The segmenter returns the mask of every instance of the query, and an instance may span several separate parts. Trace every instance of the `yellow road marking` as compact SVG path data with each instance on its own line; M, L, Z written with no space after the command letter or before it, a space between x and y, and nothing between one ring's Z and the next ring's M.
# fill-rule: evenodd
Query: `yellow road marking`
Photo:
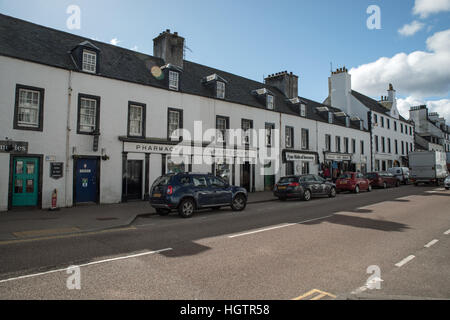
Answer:
M82 232L71 234L59 235L44 237L35 238L27 239L14 240L0 241L0 246L5 245L23 243L48 240L60 239L78 237L108 233L124 231L136 230L136 227L128 227L126 228L121 228L104 230L100 231L90 232Z
M13 232L13 235L19 238L26 238L33 237L46 236L53 235L70 233L79 232L80 230L79 228L73 227L72 228L68 228L48 229L36 230L17 232Z
M316 294L320 294L319 295L312 297L314 298L308 299L309 300L317 300L321 299L325 297L330 297L334 299L336 298L336 296L330 293L322 291L317 289L313 289L302 295L296 298L295 298L291 300L308 300L306 299L304 298L312 296Z

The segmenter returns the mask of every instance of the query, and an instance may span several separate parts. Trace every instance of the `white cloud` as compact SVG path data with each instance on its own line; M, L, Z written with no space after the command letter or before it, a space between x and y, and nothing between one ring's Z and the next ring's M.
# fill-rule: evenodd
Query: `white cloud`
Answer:
M430 15L432 14L436 14L440 12L450 11L450 0L416 0L414 5L413 12L415 15L419 15L422 18L426 18Z
M405 24L402 28L401 27L398 31L399 34L403 36L411 36L418 32L419 31L424 28L425 24L416 20L409 24Z
M110 40L110 44L117 46L120 42L117 38L114 38Z
M398 109L401 115L407 119L409 118L409 111L412 106L427 105L429 112L437 112L440 116L445 118L448 125L450 122L450 99L432 100L427 101L420 98L412 97L414 96L410 96L404 99L397 99L397 105Z
M136 46L134 46L130 49L133 51L137 51L138 50L138 46L134 45Z
M420 98L440 96L448 96L450 89L450 46L450 29L436 33L427 39L427 51L417 51L410 53L399 53L391 57L383 57L374 62L359 66L350 70L354 89L363 93L373 96L378 96L385 93L389 83L393 83L394 87L399 94L406 96L414 96Z

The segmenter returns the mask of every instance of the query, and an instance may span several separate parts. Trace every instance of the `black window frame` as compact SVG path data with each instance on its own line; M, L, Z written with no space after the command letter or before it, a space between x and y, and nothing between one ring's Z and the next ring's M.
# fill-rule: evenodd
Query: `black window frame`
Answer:
M241 128L243 135L245 135L244 128L244 122L246 122L250 123L250 129L251 131L254 127L253 128L254 123L253 125L253 120L249 119L242 118L241 121ZM244 142L245 147L246 146L249 146L251 142L251 138L250 138L248 143L246 142Z
M294 127L290 126L285 126L285 145L286 149L294 149L295 144L294 135ZM286 145L286 136L288 129L290 132L291 140L291 144L290 146Z
M329 134L325 134L325 151L331 152L332 146L331 147L332 142L331 135ZM327 146L328 143L328 148Z
M352 139L352 154L355 154L356 152L356 139Z
M128 104L128 108L127 127L127 137L134 138L145 138L146 136L146 104L133 101L129 101ZM142 135L131 135L130 132L130 110L131 106L137 106L142 107L143 111L142 118Z
M304 150L309 150L310 142L309 129L302 128L301 133L301 149ZM303 146L303 137L306 132L306 138L307 136L306 143L306 147Z
M363 155L365 154L365 147L364 142L362 139L360 142L360 147L361 151L360 149L360 154Z
M224 141L220 143L223 143L225 146L228 142L228 140L227 133L230 128L230 119L228 116L216 115L216 121L215 126L216 130L220 130L218 128L218 120L225 120L226 126L225 132L223 133L223 137Z
M172 107L168 107L167 112L166 126L167 132L167 140L171 140L169 130L169 116L170 112L178 112L179 114L179 128L177 129L183 129L183 109L174 108ZM183 139L182 135L179 140L181 141Z
M100 130L100 111L101 97L99 96L92 95L88 94L80 93L78 95L77 117L77 134L84 135L94 135L99 134ZM96 100L96 113L95 128L93 132L88 132L80 131L80 117L81 101L83 98L87 99Z
M43 132L44 108L44 101L45 89L43 88L36 87L19 84L16 84L15 101L14 113L13 120L13 129L17 130L36 131ZM39 122L37 127L32 127L22 126L18 124L18 120L19 98L19 93L20 89L40 92L39 101L39 109L38 122Z

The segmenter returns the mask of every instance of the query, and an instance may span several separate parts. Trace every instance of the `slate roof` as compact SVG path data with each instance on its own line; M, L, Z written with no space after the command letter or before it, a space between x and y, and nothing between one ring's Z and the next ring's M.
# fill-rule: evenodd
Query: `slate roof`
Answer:
M73 71L79 71L70 53L76 46L88 41L100 50L100 72L96 75L169 90L163 81L156 79L149 70L154 66L160 67L165 65L164 60L156 57L112 45L32 23L12 17L0 14L0 55L6 56ZM227 101L262 109L266 109L265 101L252 95L252 91L257 89L266 88L275 95L275 112L299 116L299 106L293 105L289 102L281 91L274 87L230 73L188 61L184 61L184 68L180 78L180 92L207 97L215 99L215 93L209 87L204 85L201 80L205 77L215 73L219 76L227 80L225 101ZM324 105L305 98L300 98L307 103L307 118L324 122L329 122L317 113L314 108ZM340 109L328 107L336 112L341 111ZM345 126L337 120L335 124ZM359 127L352 125L351 127L359 130Z
M376 112L385 114L390 117L389 112L390 110L386 108L381 104L377 101L360 93L356 91L352 90L351 94L364 105L371 110ZM409 123L410 123L410 121L405 119L400 114L399 116L399 120Z

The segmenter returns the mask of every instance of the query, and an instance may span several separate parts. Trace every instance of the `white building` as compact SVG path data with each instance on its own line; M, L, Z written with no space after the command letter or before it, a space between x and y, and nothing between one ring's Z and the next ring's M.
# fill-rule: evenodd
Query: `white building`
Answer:
M341 109L350 115L363 119L366 127L370 131L371 137L371 142L372 166L375 171L384 171L391 167L408 165L408 153L414 150L414 123L405 119L399 114L397 107L396 92L390 83L387 96L381 97L381 100L377 101L351 89L351 76L345 67L331 73L329 80L329 95L325 102Z
M115 203L137 199L146 199L153 181L164 173L181 171L192 172L212 172L251 191L271 190L275 181L285 174L302 173L318 173L324 162L335 168L371 171L370 134L360 119L352 119L340 110L298 96L298 76L284 72L270 76L262 83L247 79L216 69L183 60L184 38L167 30L154 39L154 57L30 23L4 15L0 15L0 183L0 211L23 206L50 208L53 189L58 191L58 207L75 205L79 203ZM213 144L235 162L228 163L215 155L213 163L195 163L197 152L203 152L212 139L196 139L194 121L202 121L201 136L211 127L225 133L230 129L245 130L242 146L233 147L226 138ZM264 144L279 145L275 159L261 159L248 129L265 130ZM175 158L172 152L180 142L191 152ZM175 129L186 129L192 136L173 140ZM277 160L282 164L279 170L275 165ZM279 137L270 129L280 130Z
M444 117L439 117L438 113L430 113L425 105L412 107L410 110L410 119L414 122L416 134L416 146L420 149L428 151L441 151L449 153L450 151L450 127L446 125Z

